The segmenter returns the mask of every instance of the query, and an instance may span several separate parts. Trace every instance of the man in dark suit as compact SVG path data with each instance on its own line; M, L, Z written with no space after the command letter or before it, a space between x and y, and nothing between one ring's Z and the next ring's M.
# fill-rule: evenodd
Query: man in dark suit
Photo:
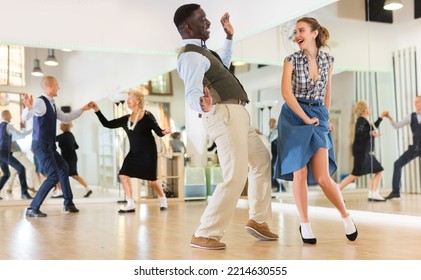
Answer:
M394 121L392 116L389 112L386 116L390 120L392 125L395 129L399 129L405 126L410 125L411 130L413 135L413 143L408 148L394 163L394 168L392 182L392 192L384 199L400 199L400 187L402 171L403 167L411 161L416 158L421 156L421 96L416 96L415 101L415 105L416 111L408 115L404 118L398 122Z
M52 188L59 182L63 191L64 203L64 211L71 212L79 212L73 202L73 196L70 185L68 165L61 155L57 152L55 143L56 135L56 126L57 119L64 122L69 122L79 117L83 111L91 109L87 104L80 109L67 113L63 113L60 109L55 107L54 98L58 95L59 85L55 77L47 76L41 80L41 86L44 93L34 101L31 95L24 95L24 101L25 108L22 114L22 119L27 120L33 117L33 131L32 150L42 165L46 178L43 182L26 212L26 217L45 217L48 215L40 211L40 207L43 202Z
M0 177L0 190L2 189L7 181L10 177L9 165L16 169L20 181L21 187L21 199L32 199L31 195L28 192L28 187L26 177L26 171L24 166L13 156L12 151L12 147L13 137L18 138L23 138L32 131L28 131L23 133L15 129L10 123L12 118L11 114L9 110L4 110L1 114L2 120L3 120L0 124L0 167L4 175Z

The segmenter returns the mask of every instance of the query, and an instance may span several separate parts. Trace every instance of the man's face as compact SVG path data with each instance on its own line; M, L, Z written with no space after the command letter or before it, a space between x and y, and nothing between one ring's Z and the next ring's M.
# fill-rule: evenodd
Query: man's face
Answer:
M45 92L48 96L52 97L56 97L60 88L58 83L56 79L54 79L50 81L46 87L46 92Z
M271 119L269 123L269 126L271 129L275 127L276 123L276 121L272 119Z
M193 38L197 39L201 39L205 42L210 36L210 31L209 29L211 24L210 22L206 17L206 15L203 9L199 8L193 12L192 16L188 19L186 23L188 26L190 33L190 37Z
M3 119L6 121L10 122L12 118L11 114L8 112L7 112L3 114Z

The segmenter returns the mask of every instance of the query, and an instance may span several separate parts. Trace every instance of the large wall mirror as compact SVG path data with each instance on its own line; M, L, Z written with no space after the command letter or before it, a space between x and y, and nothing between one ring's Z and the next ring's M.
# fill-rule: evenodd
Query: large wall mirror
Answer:
M372 110L372 122L376 119L382 111L389 111L394 121L401 121L416 111L415 100L420 93L418 87L420 77L417 69L421 65L417 54L421 43L418 35L421 24L420 13L420 1L414 0L393 1L400 4L401 8L393 11L383 9L384 1L370 0L366 2L367 16L369 20L369 49L370 71L364 75L365 82L359 84L367 84L364 90L358 91L359 97L367 99ZM373 210L391 213L397 213L419 215L421 207L419 197L421 192L420 169L420 162L416 152L411 150L410 146L414 145L410 124L396 130L385 117L380 129L381 137L374 139L376 147L375 153L385 169L382 181L382 186L389 191L385 195L389 194L392 188L400 190L400 198L389 200L383 205L373 204ZM409 149L411 155L415 155L411 161L404 165L397 161ZM400 172L398 167L402 167Z
M335 58L332 99L332 116L335 123L334 141L338 162L338 170L333 178L338 182L352 170L353 160L351 150L354 134L355 119L352 109L356 101L363 99L367 101L371 110L370 121L374 122L382 111L389 111L395 120L400 120L413 111L415 98L419 94L418 88L420 57L417 53L421 44L418 34L421 20L415 17L420 5L418 0L402 0L403 8L392 12L385 16L380 13L384 0L340 0L305 15L316 17L330 32L330 52ZM116 105L112 96L153 78L143 68L143 54L93 51L79 51L67 52L57 49L55 54L60 66L54 67L43 65L49 51L44 48L25 48L25 70L26 84L18 90L12 86L0 86L0 92L26 92L36 95L40 95L39 78L30 74L35 66L40 66L45 74L59 77L61 90L58 99L59 104L76 108L92 100L97 101L108 118L114 116L116 110L122 110L124 104ZM280 90L283 57L297 49L291 35L296 19L304 15L298 15L295 19L291 19L273 28L237 42L234 48L234 60L248 62L248 66L236 66L234 71L249 93L252 102L247 107L251 115L253 123L266 136L269 131L269 118L278 118L283 101ZM419 195L421 191L419 159L415 159L403 168L401 183L402 200L392 200L382 203L366 201L371 174L344 188L343 194L349 209L415 215L421 213ZM113 193L117 189L117 197L122 197L122 192L118 193L118 182L101 176L100 160L105 160L107 151L103 151L103 158L98 147L104 144L114 149L115 142L101 142L102 129L93 112L85 112L80 119L75 121L73 131L79 143L80 174L92 185L104 184L100 180L108 180ZM412 134L408 126L396 131L386 118L379 127L380 137L375 138L375 155L385 169L380 184L380 192L385 197L391 192L394 162L412 143ZM173 95L153 95L146 97L150 104L169 104L171 115L171 126L178 132L186 125L186 111L183 85L174 69L169 67ZM164 74L160 68L163 64L174 66L175 56L155 55L148 66L157 74ZM310 197L310 205L332 207L324 196L316 194ZM291 190L287 187L287 192L277 195L274 200L286 203L294 203ZM94 193L93 199L110 198L105 187L102 192ZM75 186L76 197L81 190L81 186ZM260 50L257 55L252 55L250 50ZM116 135L107 135L115 140ZM117 170L108 170L113 174Z
M22 68L21 75L24 79L24 84L14 85L12 80L3 73L5 84L0 85L0 110L10 110L12 117L11 124L17 129L21 129L22 97L24 93L29 93L35 98L42 94L40 83L43 76L50 75L55 76L58 80L60 89L55 103L64 109L74 109L79 108L91 100L97 102L102 112L109 120L130 113L126 101L129 88L136 88L153 78L143 74L141 70L135 71L140 63L138 54L92 51L73 51L57 49L53 53L59 65L51 66L44 63L51 51L45 48L19 47L25 53L21 56L25 59L19 63ZM77 151L78 159L78 173L87 183L94 193L88 198L84 198L86 191L84 187L74 179L70 178L74 196L77 202L119 201L124 199L124 193L118 178L118 171L122 164L122 160L128 151L127 137L122 129L111 130L103 128L92 110L83 113L81 117L73 121L71 131L74 135L79 146ZM180 131L184 124L184 99L176 94L164 96L155 96L145 90L145 108L153 114L162 128L172 127L174 131ZM2 205L28 204L30 202L20 199L20 185L17 176L13 176L2 190L0 196ZM27 159L27 180L30 187L39 188L40 182L34 172L34 159L31 150L31 133L24 138L17 141ZM133 183L136 199L153 198L155 194L146 182L135 179ZM168 148L170 136L157 140L160 155L165 154ZM62 199L54 199L52 191L48 196L48 203L62 203ZM32 119L25 123L27 129L32 129ZM57 134L62 133L59 120L57 122ZM12 67L9 72L14 73ZM171 192L177 193L176 189Z
M357 101L363 100L367 102L370 113L368 120L373 124L383 111L387 111L398 121L415 111L415 98L419 93L417 68L420 64L416 53L421 43L416 35L421 23L417 16L420 2L411 0L401 1L404 8L392 12L383 9L384 0L342 0L306 15L317 18L320 23L328 28L331 36L329 52L335 57L335 68L332 80L333 86L331 116L335 124L333 135L338 163L338 169L333 179L338 183L351 172L353 167L352 145L354 140L356 115L352 112ZM421 205L419 201L420 185L420 172L419 159L417 158L403 167L400 187L401 193L400 200L394 199L383 202L369 201L367 193L375 178L375 173L363 176L342 190L348 209L414 215L421 213ZM275 75L280 80L281 70L277 69L276 63L267 66L253 65L244 68L238 67L237 75L253 93L253 99L258 106L253 107L255 126L267 135L269 130L268 121L270 117L277 119L283 102L280 91L280 85L265 82L268 76ZM386 198L392 190L392 185L395 161L412 145L412 134L408 125L397 131L385 117L377 130L379 137L373 138L374 154L384 169L379 185L380 194ZM277 33L282 35L278 42L280 51L278 59L282 60L286 54L298 49L292 40L291 32L295 24L295 19L278 27ZM317 190L310 186L309 205L331 207L330 202ZM295 203L288 187L287 193L278 195L278 200L284 203ZM257 80L264 86L258 87L253 80Z

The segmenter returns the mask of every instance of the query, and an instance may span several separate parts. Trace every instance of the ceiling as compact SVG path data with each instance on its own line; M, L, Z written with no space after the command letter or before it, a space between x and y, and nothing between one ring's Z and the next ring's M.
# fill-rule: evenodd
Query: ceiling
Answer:
M83 49L113 50L123 52L137 52L152 53L157 52L170 53L175 52L179 44L179 36L172 21L175 10L187 1L171 0L13 0L0 0L2 11L0 19L1 26L9 26L14 28L2 28L0 32L0 40L32 46ZM223 36L219 23L220 16L227 11L231 13L231 19L236 30L236 40L245 38L303 14L337 1L338 0L295 0L293 6L290 0L266 0L263 5L256 5L256 1L250 0L242 0L240 5L234 0L214 0L210 1L198 1L204 9L208 17L213 24L212 35L218 38Z
M175 10L181 5L189 2L177 0L12 0L0 0L1 9L0 14L0 24L9 28L0 28L0 44L10 44L57 49L66 48L81 50L140 54L146 65L155 62L159 63L163 72L174 68L176 54L180 41L180 37L172 21ZM231 0L214 0L210 1L197 1L207 13L208 19L212 22L211 31L211 38L207 45L215 49L221 46L225 36L219 22L220 17L225 12L229 12L235 31L235 41L240 41L253 36L280 24L335 2L339 0L271 0L261 1L258 6L254 0L242 0L240 6L239 1ZM150 75L156 75L159 70L155 67ZM172 58L160 61L165 55Z

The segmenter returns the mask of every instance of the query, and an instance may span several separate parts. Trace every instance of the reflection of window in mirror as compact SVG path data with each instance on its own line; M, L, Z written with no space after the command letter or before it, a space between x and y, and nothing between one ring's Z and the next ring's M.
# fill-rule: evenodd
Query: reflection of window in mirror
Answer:
M155 78L150 81L150 94L153 95L172 95L172 89L171 76L169 72L168 73L162 74Z
M25 86L25 75L24 77L25 70L24 63L25 59L24 52L24 47L18 46L0 45L0 86Z
M22 112L23 108L23 94L19 93L9 92L0 92L0 111L7 110L9 110L12 116L11 123L16 129L20 129L21 117Z
M147 110L151 112L154 116L159 126L163 129L170 127L171 127L170 103L166 102L160 102L146 101L145 104L145 110ZM165 152L169 146L169 137L164 137L160 138L159 140L163 145L164 143L164 147L157 147L161 152Z

